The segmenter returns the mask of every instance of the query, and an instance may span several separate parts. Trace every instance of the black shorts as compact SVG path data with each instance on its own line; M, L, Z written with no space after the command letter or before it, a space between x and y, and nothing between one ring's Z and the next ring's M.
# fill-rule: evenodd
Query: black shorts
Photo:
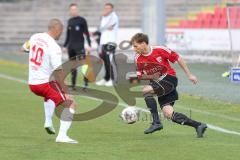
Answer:
M74 49L68 48L68 55L70 60L76 60L76 59L80 60L85 59L86 55L85 53L85 49L84 48L80 49Z
M178 83L178 79L176 77L169 75L168 75L161 80L159 81L151 81L149 85L151 85L153 87L154 91L157 95L158 97L158 101L160 105L161 109L166 105L170 104L171 105L173 106L175 101L178 100L178 93L176 89Z

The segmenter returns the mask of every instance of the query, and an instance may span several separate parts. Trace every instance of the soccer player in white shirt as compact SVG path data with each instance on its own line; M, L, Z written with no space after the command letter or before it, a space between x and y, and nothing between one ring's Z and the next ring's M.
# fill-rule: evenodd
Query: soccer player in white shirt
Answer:
M64 83L63 74L63 70L61 69L62 61L62 52L60 47L55 40L58 40L61 35L63 30L63 26L60 20L56 19L51 19L48 26L48 31L45 33L39 33L32 35L29 41L30 46L29 51L29 78L28 82L30 90L37 95L44 98L45 122L44 126L46 130L49 134L55 134L52 122L52 118L55 108L60 105L64 106L60 119L60 127L56 142L74 143L78 143L77 141L72 139L67 136L67 132L71 125L74 112L74 107L75 105L72 98L67 94L67 88ZM50 80L50 76L54 73L55 80Z

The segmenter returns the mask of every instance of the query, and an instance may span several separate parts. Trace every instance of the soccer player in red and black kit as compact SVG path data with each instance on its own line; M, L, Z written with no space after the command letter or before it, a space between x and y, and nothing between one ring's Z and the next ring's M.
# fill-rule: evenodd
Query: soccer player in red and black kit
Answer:
M197 84L197 78L191 73L183 59L175 52L166 47L162 46L152 47L148 45L148 36L142 33L138 33L132 37L131 41L133 48L136 53L135 61L137 68L137 74L139 79L144 80L150 80L150 84L143 87L143 92L146 104L150 111L153 118L153 121L150 127L143 132L147 134L163 129L163 126L159 118L156 101L154 97L153 97L155 93L158 97L158 101L165 117L172 120L174 122L183 125L187 125L192 127L196 129L198 139L202 137L207 127L207 125L203 123L193 120L181 113L175 112L173 107L176 100L178 100L178 94L176 89L178 81L176 76L176 72L171 66L169 62L173 63L178 62L179 66L183 69L188 78L193 84Z
M79 15L78 8L77 4L73 3L69 5L69 11L72 18L69 19L68 22L66 39L64 44L65 45L63 46L68 48L68 51L69 59L74 60L78 59L81 60L86 58L86 52L84 46L84 35L86 36L89 47L88 49L87 47L87 52L89 52L91 47L91 42L86 19L80 16ZM72 88L75 89L76 82L77 76L77 71L78 70L74 69L72 71L72 79L71 77L72 83ZM84 87L86 88L88 85L88 80L85 76L84 78Z

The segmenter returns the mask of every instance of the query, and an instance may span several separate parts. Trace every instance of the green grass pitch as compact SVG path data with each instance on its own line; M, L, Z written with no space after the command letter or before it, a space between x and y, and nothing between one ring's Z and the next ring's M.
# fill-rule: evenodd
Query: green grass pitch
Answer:
M159 160L218 160L222 159L227 160L237 160L240 156L239 147L240 149L240 136L231 134L224 133L208 129L203 139L197 139L194 129L184 126L174 124L170 121L163 118L164 130L150 135L144 135L142 131L149 126L150 121L140 121L132 125L124 124L118 116L123 107L119 105L116 109L104 116L89 121L81 122L74 122L70 130L69 135L80 142L76 145L55 143L55 136L48 135L43 128L44 119L43 104L42 99L32 94L29 90L27 85L22 83L0 77L0 109L0 160L33 160L64 160L68 159L79 160L115 160L119 159L134 160L161 159ZM181 111L188 115L191 113L192 118L226 129L240 132L240 105L226 103L184 94L180 94L180 98L175 107L177 111ZM2 74L21 79L27 79L27 66L19 64L0 61L0 73ZM100 102L88 99L85 97L75 96L78 103L78 112L83 112L94 108ZM146 108L143 100L138 99L137 105L142 108ZM54 116L54 126L58 131L59 123L58 118ZM108 92L116 93L111 88ZM92 88L98 88L92 84ZM103 86L101 89L106 90Z

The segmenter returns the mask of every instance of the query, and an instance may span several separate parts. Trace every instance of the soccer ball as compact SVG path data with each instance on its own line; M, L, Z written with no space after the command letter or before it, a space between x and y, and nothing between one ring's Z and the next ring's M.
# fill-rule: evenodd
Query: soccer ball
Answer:
M132 124L136 122L138 120L139 116L139 110L137 108L133 107L128 107L124 109L123 109L120 116L121 116L122 120L126 123L128 124Z

